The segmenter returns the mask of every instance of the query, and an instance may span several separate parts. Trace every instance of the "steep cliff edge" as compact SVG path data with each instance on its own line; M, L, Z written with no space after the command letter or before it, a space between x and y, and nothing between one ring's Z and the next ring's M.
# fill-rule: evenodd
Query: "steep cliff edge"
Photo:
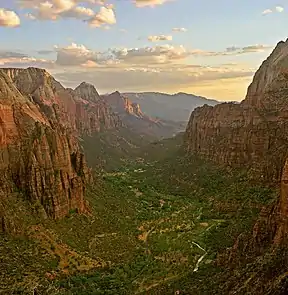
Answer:
M197 155L204 159L208 159L216 163L224 166L243 170L248 172L247 176L254 181L280 187L279 199L262 208L260 215L251 232L248 231L239 235L235 242L234 246L219 254L217 262L229 270L218 277L220 284L220 294L287 294L287 236L288 224L287 220L288 212L288 166L287 162L288 140L288 49L288 40L284 42L279 42L271 54L261 65L248 89L246 97L240 104L225 103L212 107L207 105L197 109L192 113L186 130L184 147L187 153Z
M252 82L248 89L246 98L240 104L226 103L213 107L207 106L195 109L190 118L185 135L185 148L188 153L192 153L220 164L247 170L252 179L271 184L281 183L281 195L277 206L272 210L263 209L263 218L254 226L254 235L255 241L262 235L275 244L287 243L287 220L288 208L287 201L288 197L287 184L288 118L288 40L284 42L279 42L269 57L263 63L256 73Z
M214 107L208 106L197 108L192 114L189 121L186 132L185 147L188 152L192 152L221 164L237 167L244 167L249 169L253 178L263 179L267 182L279 181L286 157L288 144L287 128L288 108L287 102L288 92L288 41L278 43L278 44L272 53L256 73L252 83L249 87L246 98L240 104L226 103L218 105Z
M78 147L76 139L59 123L50 121L48 116L41 112L41 108L31 100L28 91L33 91L31 84L38 81L34 79L25 83L25 79L21 80L26 89L18 89L20 80L13 84L14 72L0 70L0 148L1 154L0 169L1 177L0 188L4 198L14 191L20 191L31 203L37 203L44 208L44 214L56 219L65 216L70 210L87 211L87 206L84 198L85 184L89 178L89 173L85 160ZM9 227L5 219L5 212L1 212L2 222L2 229ZM37 70L32 69L32 73L37 75ZM47 75L42 70L39 75Z
M70 89L66 89L47 72L45 70L34 68L26 69L1 69L9 76L16 87L22 95L29 97L31 101L38 105L43 113L51 120L60 124L72 130L78 134L90 134L105 129L114 128L122 124L119 119L112 111L106 103L101 98L93 85L83 82L74 90Z
M45 70L33 68L26 69L0 69L0 170L1 176L0 189L4 196L16 191L20 191L28 201L39 204L44 209L45 215L54 218L60 218L68 214L70 210L85 212L89 209L84 198L86 184L90 178L90 173L78 144L78 137L121 126L121 122L118 118L101 98L93 86L89 84L83 83L74 90L66 89ZM9 227L5 218L5 212L1 212L3 228Z

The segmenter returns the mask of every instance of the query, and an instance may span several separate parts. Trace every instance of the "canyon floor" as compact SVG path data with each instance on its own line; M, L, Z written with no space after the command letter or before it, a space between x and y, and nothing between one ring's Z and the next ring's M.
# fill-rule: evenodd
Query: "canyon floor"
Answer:
M122 165L107 172L95 173L95 184L89 187L87 196L91 209L90 214L82 215L72 212L64 219L57 221L46 220L32 217L25 203L11 196L9 202L14 204L13 214L24 220L25 236L14 237L2 236L0 240L1 273L0 278L0 294L42 294L221 294L221 290L215 290L216 281L206 279L226 271L215 265L218 253L232 246L240 233L250 232L262 206L274 200L277 192L273 189L247 184L245 173L223 170L196 158L185 158L177 148L172 139L159 145L155 144L145 151L146 159L140 158L124 161Z

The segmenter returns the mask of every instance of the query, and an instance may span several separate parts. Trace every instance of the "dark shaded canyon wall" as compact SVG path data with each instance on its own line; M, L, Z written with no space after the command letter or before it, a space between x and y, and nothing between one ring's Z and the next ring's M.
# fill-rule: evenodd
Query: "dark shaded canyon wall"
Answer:
M288 166L287 162L288 140L288 40L284 42L279 42L269 57L263 63L255 75L251 84L248 89L246 98L239 104L225 103L212 107L206 105L195 110L191 115L185 134L185 148L188 154L195 154L223 165L248 170L250 177L255 180L271 184L281 184L281 196L276 207L270 210L266 208L261 214L265 217L255 225L254 232L255 240L262 234L260 228L266 222L266 233L273 233L269 239L278 244L286 240L288 221L287 223L288 209Z

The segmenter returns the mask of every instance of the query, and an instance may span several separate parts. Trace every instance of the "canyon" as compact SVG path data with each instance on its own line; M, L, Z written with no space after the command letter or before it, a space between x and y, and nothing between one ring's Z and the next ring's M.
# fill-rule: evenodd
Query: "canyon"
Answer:
M0 84L0 120L1 124L0 135L1 157L1 181L0 186L3 194L8 194L13 191L19 190L26 195L30 202L39 202L47 216L55 218L61 218L68 214L70 210L77 210L81 212L89 212L89 207L84 198L86 185L91 179L91 173L86 163L79 141L84 136L92 137L102 132L124 128L133 130L137 136L143 132L154 138L171 135L176 132L175 127L167 127L142 113L139 106L131 103L126 99L123 106L121 105L122 97L119 93L111 94L108 99L100 96L94 86L84 82L74 89L65 88L45 70L35 68L21 69L1 69ZM109 100L115 96L122 108L122 112L115 108L113 101Z
M113 294L170 294L180 291L184 294L284 294L287 290L285 263L287 259L288 169L287 149L288 45L288 40L278 44L256 73L242 103L221 103L210 101L192 111L187 127L183 134L183 122L157 118L142 111L133 94L116 92L101 96L93 85L83 82L74 89L65 88L45 70L35 68L21 69L0 69L0 250L4 253L13 252L15 256L26 263L23 271L8 254L1 258L7 264L7 275L0 280L8 282L4 288L34 292L35 287L40 294L91 294L96 290ZM99 165L101 161L114 164L110 172ZM18 237L25 241L23 246Z

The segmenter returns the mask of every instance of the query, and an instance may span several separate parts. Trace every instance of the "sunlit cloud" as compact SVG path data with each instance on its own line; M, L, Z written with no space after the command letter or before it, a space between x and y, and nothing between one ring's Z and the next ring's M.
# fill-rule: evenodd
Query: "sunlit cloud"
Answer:
M13 11L8 10L1 8L0 9L0 27L9 27L13 28L14 27L18 27L20 24L20 19L18 15Z
M172 0L134 0L135 5L138 7L146 7L148 6L153 7L155 6L164 4L170 1L174 1Z
M114 10L113 4L109 4L105 1L91 0L51 0L47 1L39 0L19 0L20 8L24 8L29 10L25 15L28 19L33 20L38 20L42 21L45 20L56 21L61 19L72 18L81 20L86 22L92 27L101 27L107 25L112 25L116 23L116 18ZM97 13L91 8L83 6L85 3L102 5Z
M116 24L116 17L114 11L112 7L101 7L99 13L96 14L87 21L91 27L100 27L103 25L112 25Z

